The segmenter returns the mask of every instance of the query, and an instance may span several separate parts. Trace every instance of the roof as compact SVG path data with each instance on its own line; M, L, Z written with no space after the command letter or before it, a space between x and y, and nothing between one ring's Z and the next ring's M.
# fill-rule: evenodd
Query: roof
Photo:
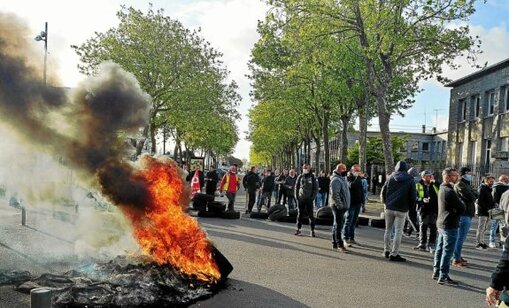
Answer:
M498 70L506 67L509 66L509 58L502 61L487 67L483 68L483 69L456 80L445 85L447 87L456 87L476 79L484 76Z

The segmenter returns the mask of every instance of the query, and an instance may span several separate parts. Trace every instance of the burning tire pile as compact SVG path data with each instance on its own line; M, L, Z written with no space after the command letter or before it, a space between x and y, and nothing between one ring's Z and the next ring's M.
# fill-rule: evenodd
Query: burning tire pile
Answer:
M214 258L220 269L222 280L213 282L208 282L184 275L172 266L162 266L155 263L137 262L123 257L119 257L107 263L87 266L58 275L54 274L45 274L33 279L30 274L25 272L0 273L0 284L11 284L16 286L16 290L25 293L30 293L31 290L42 287L51 290L52 303L53 307L174 307L187 306L196 301L210 297L224 285L224 281L233 268L231 265L217 249L213 249Z

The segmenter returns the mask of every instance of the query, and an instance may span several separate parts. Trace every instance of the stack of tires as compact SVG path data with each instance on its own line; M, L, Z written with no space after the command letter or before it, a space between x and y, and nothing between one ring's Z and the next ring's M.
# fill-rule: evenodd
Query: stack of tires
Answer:
M272 221L278 221L283 217L287 216L288 213L287 210L286 206L278 204L274 205L275 206L270 207L267 214L268 214L268 218Z
M333 224L334 216L333 218L332 208L329 206L324 206L326 207L319 208L316 213L316 221L315 219L316 224L325 225L331 225Z

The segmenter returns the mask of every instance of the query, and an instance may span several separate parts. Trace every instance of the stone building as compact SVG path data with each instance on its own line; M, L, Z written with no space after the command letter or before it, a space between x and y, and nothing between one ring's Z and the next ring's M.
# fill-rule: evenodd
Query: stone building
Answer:
M496 175L509 172L508 152L509 148L509 58L503 61L461 78L446 85L451 88L449 118L449 143L447 164L455 167L469 166L479 176L489 173Z

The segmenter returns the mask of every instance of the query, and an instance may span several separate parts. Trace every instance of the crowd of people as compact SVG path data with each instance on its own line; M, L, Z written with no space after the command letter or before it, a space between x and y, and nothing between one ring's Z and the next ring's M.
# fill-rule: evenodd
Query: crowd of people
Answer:
M502 301L509 305L509 296L501 292L509 286L509 253L505 249L509 244L509 237L505 237L507 230L509 199L509 175L501 174L496 182L494 176L489 174L484 176L478 189L472 186L473 178L472 170L466 167L460 169L446 168L437 180L428 169L418 173L415 168L408 168L406 162L401 161L396 164L394 172L387 176L381 190L380 197L384 205L385 226L383 256L393 262L405 262L406 258L400 256L400 247L403 234L409 236L414 230L418 235L418 244L414 249L422 251L428 251L434 255L432 277L439 285L458 285L449 275L451 265L460 268L468 267L468 262L462 255L463 245L473 222L477 223L476 240L476 249L483 250L490 248L505 248L500 261L492 277L492 282L486 293L486 300L490 305ZM356 163L349 170L346 165L340 163L335 168L329 178L322 170L316 177L309 164L304 164L299 175L294 169L272 170L268 168L257 172L255 166L251 168L241 180L237 174L237 166L232 166L220 180L212 167L204 176L198 169L188 175L187 180L191 182L194 176L202 188L206 184L206 194L214 194L217 186L220 194L225 193L229 201L227 210L233 210L236 194L242 184L247 193L247 203L246 214L251 213L255 205L259 213L264 206L268 212L273 199L275 204L285 205L289 210L297 210L296 236L302 235L302 226L305 218L309 219L310 236L315 237L315 212L322 207L330 206L333 214L332 238L332 249L347 254L350 248L360 244L355 239L356 223L360 213L365 209L369 188L367 176ZM485 239L489 229L488 244Z

